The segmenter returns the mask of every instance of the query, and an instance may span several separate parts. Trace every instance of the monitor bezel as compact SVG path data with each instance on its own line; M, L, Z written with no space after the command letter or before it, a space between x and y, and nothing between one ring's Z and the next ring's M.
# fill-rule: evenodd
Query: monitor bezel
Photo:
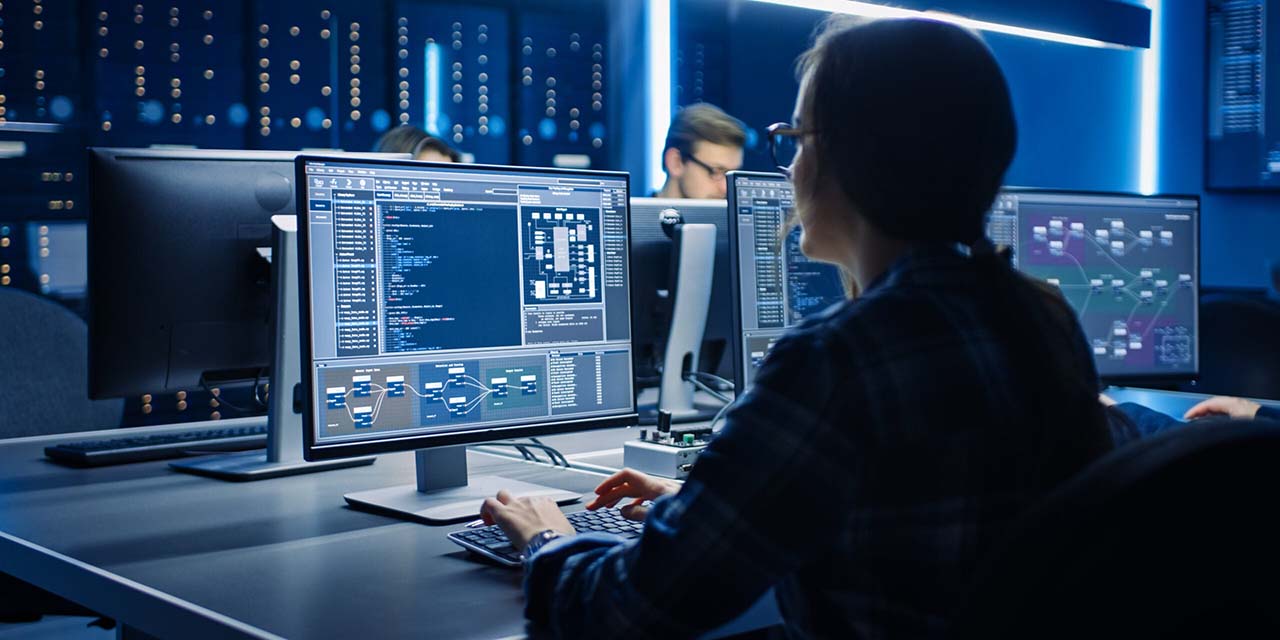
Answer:
M1099 381L1104 385L1150 387L1172 386L1197 381L1201 372L1200 300L1203 288L1202 275L1202 234L1203 202L1199 195L1168 193L1142 194L1135 192L1092 190L1080 190L1015 186L1004 186L996 196L1003 193L1024 194L1051 194L1114 197L1141 199L1169 199L1194 201L1196 205L1194 218L1195 238L1195 278L1194 365L1191 370L1183 372L1156 373L1114 374L1105 375L1098 371Z
M299 315L302 379L301 388L304 458L309 461L329 460L349 457L469 444L501 439L541 436L637 425L639 417L636 409L635 356L631 354L632 412L615 415L481 428L459 433L435 434L408 434L375 438L369 440L319 443L316 437L316 391L314 383L313 329L310 298L312 279L309 237L309 188L295 189L298 215ZM415 169L457 170L462 169L492 172L562 174L572 177L592 177L624 180L628 191L624 213L628 238L630 233L630 175L625 172L596 170L430 162L411 160L382 160L325 155L300 154L294 160L296 185L306 185L306 164L312 162L352 163ZM633 331L634 293L630 285L632 265L628 245L627 276L630 311L628 319L629 332Z
M735 395L739 397L745 392L745 368L743 362L743 324L739 251L739 241L736 183L739 178L774 179L790 183L790 179L785 174L774 172L740 171L731 171L726 173L726 203L728 210L729 230L730 271L732 291L732 320L734 331L733 345L730 352L733 358L733 379Z

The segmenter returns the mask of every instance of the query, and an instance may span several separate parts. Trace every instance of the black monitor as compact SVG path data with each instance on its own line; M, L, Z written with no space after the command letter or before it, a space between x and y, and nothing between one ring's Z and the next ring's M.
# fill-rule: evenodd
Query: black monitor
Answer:
M731 273L736 302L733 306L736 337L734 344L734 381L739 396L749 386L768 351L787 329L809 316L845 300L847 295L837 267L809 259L799 250L800 227L788 228L794 206L792 184L780 173L729 172L728 177L728 207L733 216L730 232Z
M1155 196L1020 189L1004 189L994 203L988 222L988 235L995 243L1012 246L1015 267L1057 287L1079 314L1079 320L1095 356L1098 372L1105 381L1119 383L1189 380L1198 375L1199 199L1193 196Z
M732 376L732 359L727 357L733 337L728 215L726 201L659 198L631 198L631 239L633 270L632 286L636 303L633 334L637 364L637 382L640 387L657 386L671 317L674 261L671 238L663 231L660 214L669 208L678 211L684 223L716 225L716 241L712 290L699 358L698 370L727 378Z
M502 488L525 494L551 491L509 480L466 476L465 443L628 425L636 423L632 354L627 173L402 162L300 156L296 161L300 218L299 242L305 458L312 460L417 449L418 484L347 495L351 505L414 519L446 522L475 516L482 500Z
M203 381L264 378L269 362L269 316L271 308L270 264L258 250L272 247L271 215L295 213L292 160L297 153L258 151L163 150L94 148L90 150L89 293L90 396L98 399L193 388Z

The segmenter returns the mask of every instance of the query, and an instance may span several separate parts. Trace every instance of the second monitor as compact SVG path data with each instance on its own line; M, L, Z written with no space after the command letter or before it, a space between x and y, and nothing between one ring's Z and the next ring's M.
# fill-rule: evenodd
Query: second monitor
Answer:
M993 242L1014 248L1014 267L1057 287L1076 311L1101 375L1104 381L1133 383L1191 379L1198 373L1199 200L1192 196L1160 196L1040 190L1009 187L1001 191L992 206L986 232ZM740 334L735 353L735 382L740 393L750 384L765 354L785 330L810 314L844 298L836 268L809 260L799 250L797 229L791 229L780 242L793 206L791 186L781 174L753 174L738 172L729 176L729 207L735 218L730 234L735 289L738 293L735 322Z
M698 370L728 378L731 373L731 363L726 357L732 337L731 288L727 201L636 197L631 199L631 241L636 308L634 335L637 353L637 376L640 387L657 386L672 309L673 272L675 267L671 238L664 233L661 217L663 211L675 209L686 223L716 225L714 268L711 294L700 353Z
M1014 247L1014 267L1057 287L1076 310L1102 378L1112 383L1193 378L1198 372L1198 199L1191 196L1147 196L1007 188L997 196L988 221L988 236L996 243Z
M728 206L731 213L730 236L731 271L736 298L734 322L737 329L734 351L734 386L740 396L754 378L767 352L787 329L809 316L846 299L845 289L837 267L809 259L799 249L800 228L792 224L794 193L792 185L782 174L767 173L731 172L728 176Z

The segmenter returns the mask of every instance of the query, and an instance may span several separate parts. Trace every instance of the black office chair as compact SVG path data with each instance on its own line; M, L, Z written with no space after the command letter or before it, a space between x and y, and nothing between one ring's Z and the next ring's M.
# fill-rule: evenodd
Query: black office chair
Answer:
M1280 637L1280 519L1276 517L1276 491L1280 484L1280 422L1215 420L1178 429L1123 447L1100 460L1056 492L1024 517L979 573L969 601L957 617L957 637L988 640L1010 638L1067 639L1113 637L1133 640L1145 638Z
M1196 386L1185 385L1184 390L1202 393L1280 399L1280 302L1268 297L1235 293L1211 293L1202 296L1200 304L1200 376Z
M123 411L122 400L90 401L87 394L87 328L83 320L59 305L39 296L11 288L0 288L0 354L4 355L0 369L0 438L82 431L119 426ZM94 612L0 572L0 622L8 623L39 620L42 615L96 616Z
M11 288L0 288L0 352L3 356L3 364L0 368L0 438L82 431L119 426L123 413L123 400L91 401L88 397L88 337L85 322L60 305L36 295Z

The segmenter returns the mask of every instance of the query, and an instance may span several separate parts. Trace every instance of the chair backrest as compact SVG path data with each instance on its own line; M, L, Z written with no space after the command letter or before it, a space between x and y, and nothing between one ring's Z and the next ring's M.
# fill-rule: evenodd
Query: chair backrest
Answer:
M1112 452L1048 497L1021 520L1008 540L997 548L977 577L969 602L956 617L957 637L974 639L1123 637L1132 638L1280 637L1280 518L1274 517L1276 487L1280 487L1280 423L1219 420L1173 430Z
M88 337L85 322L62 306L36 295L11 288L1 288L0 293L0 438L81 431L119 426L123 410L123 400L92 401L88 397Z
M1198 384L1183 389L1202 393L1280 399L1280 302L1264 296L1253 296L1236 293L1213 293L1203 295L1200 305L1200 374Z

